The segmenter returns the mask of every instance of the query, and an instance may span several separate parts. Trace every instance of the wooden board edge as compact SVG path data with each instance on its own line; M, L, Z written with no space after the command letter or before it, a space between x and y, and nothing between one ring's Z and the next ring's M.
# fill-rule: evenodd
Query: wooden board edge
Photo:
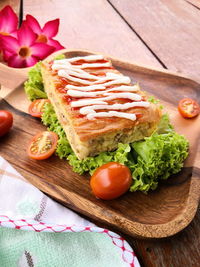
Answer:
M101 224L109 225L113 230L120 231L131 236L144 239L152 239L165 238L176 234L188 226L193 219L196 213L198 206L200 195L200 180L196 173L194 173L194 177L192 177L191 182L189 194L184 212L178 215L172 220L166 223L162 224L145 224L132 221L127 219L125 221L122 216L115 212L110 212L106 213L105 209L99 206L95 206L96 214L91 217L87 210L91 208L93 210L93 202L82 197L78 193L70 192L65 193L62 187L56 185L56 191L55 186L50 183L45 181L45 179L40 180L40 184L37 183L37 179L28 179L31 183L45 193L49 195L57 201L71 209L84 215L93 220L98 221L98 215L104 214L104 218L101 220ZM52 195L51 185L53 186L54 190ZM24 176L26 179L26 174ZM48 183L48 186L45 185ZM199 175L199 168L198 173Z
M179 215L171 221L165 224L153 225L143 224L131 221L127 221L128 229L123 229L123 232L139 237L144 238L161 238L170 236L175 234L183 229L191 222L195 215L198 206L200 189L200 182L199 175L193 175L191 181L189 193L189 197L187 203L187 205L184 210L184 213ZM162 70L145 66L138 65L111 57L107 56L116 64L120 66L124 65L136 68L140 68L147 69L151 71L157 71L164 74L171 75L194 82L198 83L198 82L189 78L166 70ZM89 54L99 54L97 53L86 50L70 50L64 49L56 52L56 54L65 53L80 53L84 55ZM119 215L113 212L113 216L117 216L119 220L121 219ZM79 204L80 211L88 215L85 211L81 209ZM80 199L80 195L76 195L76 199ZM54 52L50 57L55 56ZM56 195L55 198L61 201ZM41 187L40 189L46 192ZM82 198L81 201L85 201ZM105 221L110 224L107 220ZM49 193L46 191L47 195ZM115 224L112 225L115 226Z
M62 49L62 50L57 51L52 54L45 59L46 60L52 59L55 55L64 54L74 54L76 53L84 55L94 54L98 54L103 55L113 61L115 65L119 66L118 67L129 66L132 68L139 69L149 70L150 72L154 71L171 76L172 76L188 80L191 82L195 82L196 83L200 86L200 79L198 80L197 81L196 77L188 76L185 74L180 74L176 72L165 69L153 67L149 65L141 65L140 63L134 62L134 63L129 61L117 58L104 53L92 51L84 49L69 49L71 50L66 49Z
M71 54L78 53L83 55L96 54L100 54L112 60L117 66L122 67L126 65L126 69L128 65L129 66L136 69L142 69L150 71L150 72L155 71L164 74L188 80L191 82L195 82L196 83L200 86L200 79L198 80L194 77L183 74L183 75L176 72L175 72L165 69L153 67L149 65L141 65L140 63L134 62L129 62L129 61L110 56L104 53L97 52L84 49L85 50L79 49L62 49L60 50L55 52L50 55L45 59L43 60L48 60L53 58L57 55L62 54ZM0 62L0 66L3 65L4 72L7 69L10 75L11 75L17 71L21 74L23 71L26 75L28 72L32 67L24 68L15 68L9 67L1 63ZM25 81L22 77L23 82Z

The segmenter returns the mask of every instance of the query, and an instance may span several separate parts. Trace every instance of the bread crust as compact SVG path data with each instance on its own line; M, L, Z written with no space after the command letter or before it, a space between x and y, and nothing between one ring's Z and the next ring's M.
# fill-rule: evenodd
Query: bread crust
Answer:
M66 133L68 139L74 151L80 160L88 156L93 156L103 151L110 151L116 149L119 142L128 143L138 140L140 140L147 136L150 136L157 126L161 117L161 112L159 107L151 102L149 108L139 107L131 108L125 111L126 112L141 115L135 121L123 118L110 117L96 118L93 120L88 120L86 116L80 114L79 109L71 107L68 97L66 100L66 93L63 89L68 81L58 76L57 72L51 69L52 62L44 62L41 67L45 90L50 100L53 105L58 118ZM99 75L103 72L112 72L120 74L116 69L112 68L113 69L106 69L96 70L95 74ZM141 91L136 92L141 95L144 101L147 101L147 96L145 92ZM114 100L114 103L123 103L124 99ZM94 72L94 70L87 69L88 72ZM70 84L79 85L71 81Z

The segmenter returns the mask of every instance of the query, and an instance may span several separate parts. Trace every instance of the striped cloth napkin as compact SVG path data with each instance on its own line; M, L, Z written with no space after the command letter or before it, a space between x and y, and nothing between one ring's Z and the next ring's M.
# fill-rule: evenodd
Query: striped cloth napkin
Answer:
M130 245L121 237L117 234L106 229L100 228L89 222L70 210L55 202L29 183L5 160L0 155L0 195L1 199L0 204L0 267L24 266L36 267L64 267L62 266L71 267L103 267L140 266L138 261Z

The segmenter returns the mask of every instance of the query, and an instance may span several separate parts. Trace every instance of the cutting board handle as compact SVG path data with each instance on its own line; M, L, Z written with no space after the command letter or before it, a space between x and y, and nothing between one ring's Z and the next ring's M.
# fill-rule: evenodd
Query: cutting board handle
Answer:
M16 88L26 81L28 72L31 69L29 68L22 68L24 69L14 68L8 67L7 65L0 63L0 85L10 89L14 89Z

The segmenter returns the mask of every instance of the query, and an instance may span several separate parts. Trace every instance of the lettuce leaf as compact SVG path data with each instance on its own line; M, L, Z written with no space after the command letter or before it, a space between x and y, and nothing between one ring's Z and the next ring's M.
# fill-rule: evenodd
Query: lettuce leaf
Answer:
M56 152L59 157L67 159L75 172L81 174L88 172L91 174L99 167L106 163L114 161L125 165L129 167L132 173L133 183L130 189L132 191L137 191L148 192L150 189L153 190L157 188L159 180L168 178L172 174L179 172L183 165L184 160L188 154L188 142L185 138L174 131L169 123L169 119L167 114L163 115L158 128L158 132L156 132L151 136L146 138L142 141L135 142L131 144L118 144L118 148L112 152L103 152L94 157L88 157L83 160L78 159L71 148L64 131L57 119L55 112L51 104L47 103L44 108L42 119L42 122L47 126L49 130L57 133L59 137L58 145Z
M158 181L162 179L167 179L171 175L179 172L183 166L183 162L188 155L188 141L184 137L173 131L168 133L160 134L156 133L149 137L145 138L145 140L132 143L131 146L135 155L135 164L129 164L129 168L131 169L134 182L130 189L132 191L140 190L146 192L150 189L154 189L158 186Z
M41 64L42 62L40 61L32 67L28 74L28 79L24 84L25 92L27 95L28 99L32 101L36 99L45 98L47 98L47 96L44 90L44 87L41 72ZM55 60L59 60L64 58L66 57L62 54L61 54L54 57Z
M87 172L91 174L99 167L106 163L114 161L125 165L129 167L132 173L133 181L130 191L138 191L147 192L156 189L160 180L169 178L168 177L172 174L179 172L183 165L183 162L188 154L188 141L182 136L176 133L169 121L168 115L164 114L161 119L157 130L150 136L141 141L135 142L131 144L118 144L118 148L112 152L103 152L94 157L88 157L83 160L79 160L74 153L67 139L64 131L58 120L52 105L47 103L44 108L42 119L43 124L47 126L49 130L58 134L59 138L56 153L60 158L68 160L74 171L80 174ZM41 62L39 62L29 71L29 78L27 82L25 82L25 90L29 99L32 100L39 98L47 98L43 84L41 72ZM152 97L148 101L155 103L159 102ZM63 55L59 55L54 59L62 59L66 57Z
M169 117L167 113L166 113L164 114L163 114L160 121L156 131L159 135L160 134L171 132L175 130L174 129L172 125L170 124Z
M41 72L41 62L39 62L29 71L28 75L28 79L24 84L25 91L27 95L29 100L34 101L32 100L43 98L47 98L47 96L44 90L43 82Z

